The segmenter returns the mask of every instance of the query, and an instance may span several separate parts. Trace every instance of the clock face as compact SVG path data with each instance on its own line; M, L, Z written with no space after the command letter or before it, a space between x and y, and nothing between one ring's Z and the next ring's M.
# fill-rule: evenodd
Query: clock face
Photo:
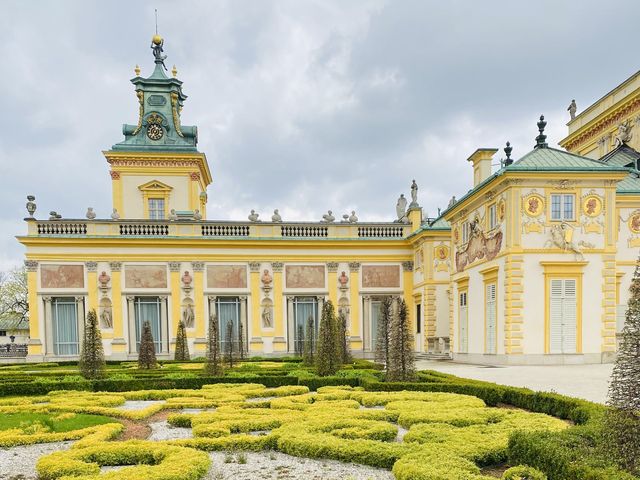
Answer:
M155 124L149 124L147 128L147 136L152 140L159 140L162 138L163 134L163 130L161 126L157 124L153 123Z

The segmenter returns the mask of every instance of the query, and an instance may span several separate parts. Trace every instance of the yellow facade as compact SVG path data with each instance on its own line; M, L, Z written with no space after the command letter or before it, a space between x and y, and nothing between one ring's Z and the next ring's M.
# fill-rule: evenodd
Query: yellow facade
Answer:
M416 352L480 363L550 363L610 361L615 348L628 287L640 243L640 182L627 170L640 135L634 133L636 105L640 106L640 78L636 75L569 122L569 136L561 143L577 156L547 146L542 117L535 149L513 163L509 157L497 172L491 167L497 148L480 148L469 157L475 187L434 219L424 219L414 190L410 206L388 222L275 222L206 220L207 187L213 182L206 156L196 150L197 130L180 124L181 82L157 69L149 79L133 78L141 108L138 124L124 126L125 140L103 154L110 166L113 206L112 218L79 220L27 220L27 234L18 239L25 247L30 310L29 359L52 360L76 357L84 317L90 308L98 311L107 358L135 359L141 323L152 322L159 358L172 358L179 321L185 322L191 356L205 355L209 322L217 322L222 340L255 355L298 354L309 328L317 328L321 306L329 300L347 319L350 344L354 356L371 357L376 343L379 301L388 296L406 301ZM597 156L607 155L603 161L593 160L598 134L620 134L618 120L632 131L617 146L600 144Z

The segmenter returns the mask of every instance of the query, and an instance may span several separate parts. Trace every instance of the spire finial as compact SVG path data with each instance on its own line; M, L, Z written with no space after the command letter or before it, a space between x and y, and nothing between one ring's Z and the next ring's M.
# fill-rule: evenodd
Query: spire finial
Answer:
M172 72L173 77L176 78L178 73L178 71L175 65L173 65Z
M134 67L134 72L136 76L140 76L141 70L139 66L139 65L136 64L135 69Z
M514 162L513 161L510 157L511 157L512 149L511 145L509 141L506 142L506 146L504 149L505 155L506 153L506 158L504 161L504 165L506 166L510 165Z
M549 146L546 142L546 135L544 135L544 130L547 124L547 123L544 119L544 115L540 115L540 119L537 123L538 131L539 129L539 134L536 138L536 144L533 148L546 148Z

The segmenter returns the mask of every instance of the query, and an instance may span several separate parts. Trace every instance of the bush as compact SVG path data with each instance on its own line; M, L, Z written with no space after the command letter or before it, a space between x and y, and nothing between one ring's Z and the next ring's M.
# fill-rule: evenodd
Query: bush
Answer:
M80 357L78 365L83 377L89 379L94 379L104 377L106 365L105 361L101 334L98 325L97 317L95 309L91 309L87 315Z
M505 471L502 477L502 480L547 480L547 476L543 473L536 469L532 467L521 465L512 467Z
M341 363L339 356L340 350L338 344L337 325L334 308L332 303L329 299L323 305L321 318L318 337L316 365L318 375L324 377L334 375L337 371Z
M104 466L133 465L117 472L117 478L123 480L132 480L161 478L165 480L196 480L202 478L207 472L211 462L207 454L193 449L153 442L131 440L124 442L113 442L56 452L41 458L37 463L36 469L41 480L56 480L62 477L72 477L81 476L85 480L102 478L99 467Z
M154 369L158 367L156 358L154 341L150 323L149 321L145 321L143 324L139 348L138 365L139 369Z
M176 344L175 351L174 360L179 361L189 361L190 357L187 341L186 329L183 321L179 321L176 339Z

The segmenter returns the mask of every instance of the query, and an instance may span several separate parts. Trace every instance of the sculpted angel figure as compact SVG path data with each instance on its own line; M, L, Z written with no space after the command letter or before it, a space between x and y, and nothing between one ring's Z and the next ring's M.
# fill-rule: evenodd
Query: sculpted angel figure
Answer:
M615 137L614 146L617 147L629 142L632 137L631 131L632 125L631 127L629 120L618 125L618 132Z

